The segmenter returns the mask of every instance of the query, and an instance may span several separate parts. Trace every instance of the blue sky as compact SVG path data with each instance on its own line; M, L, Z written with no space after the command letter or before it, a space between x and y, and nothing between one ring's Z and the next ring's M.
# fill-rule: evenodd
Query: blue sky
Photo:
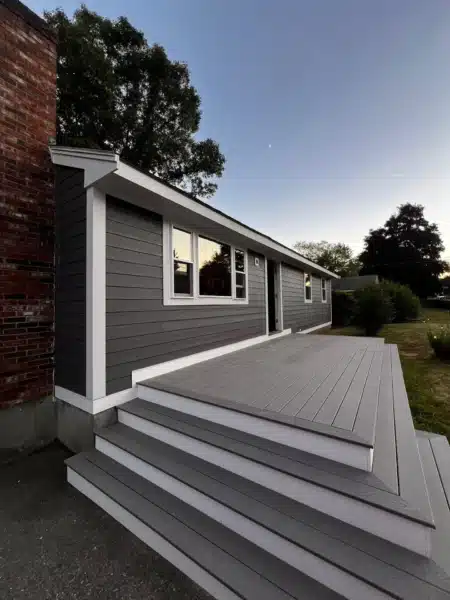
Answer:
M148 41L163 44L171 58L186 61L202 100L203 116L200 135L217 140L227 158L226 170L211 204L291 246L296 240L346 242L357 252L370 228L380 227L400 203L411 201L425 204L427 218L438 223L446 245L446 257L450 258L450 1L444 0L175 0L90 0L87 5L102 15L113 18L124 14L145 33ZM60 6L69 14L80 4L71 0L24 0L37 13Z

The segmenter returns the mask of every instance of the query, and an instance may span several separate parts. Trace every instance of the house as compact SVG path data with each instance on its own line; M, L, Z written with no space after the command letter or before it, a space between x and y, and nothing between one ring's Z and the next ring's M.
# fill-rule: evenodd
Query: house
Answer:
M331 323L331 282L336 276L302 256L218 210L132 166L111 152L53 146L50 150L56 173L56 356L55 375L59 439L79 453L67 460L67 481L218 599L277 599L350 600L450 598L450 509L449 446L445 437L414 430L397 347L377 338L307 335Z
M367 286L379 283L378 275L362 275L358 276L348 277L343 277L339 279L334 279L332 283L332 287L333 291L337 291L352 292L363 288Z
M52 146L51 153L56 172L56 300L55 379L58 414L59 438L76 451L84 447L81 422L88 413L86 436L92 435L92 415L98 415L132 397L134 383L161 368L156 365L176 360L181 364L192 364L194 358L215 355L259 343L270 335L285 335L293 331L311 331L331 325L331 280L335 275L268 237L151 175L134 168L110 152ZM79 444L71 435L81 436Z

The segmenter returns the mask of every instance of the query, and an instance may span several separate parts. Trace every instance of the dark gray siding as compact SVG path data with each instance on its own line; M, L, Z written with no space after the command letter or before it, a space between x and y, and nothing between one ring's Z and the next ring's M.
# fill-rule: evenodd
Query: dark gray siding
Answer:
M86 316L86 196L83 171L64 167L57 167L55 192L56 198L56 293L55 316L55 384L85 396Z
M106 362L107 395L131 386L131 374L132 370L264 334L266 329L264 276L265 272L264 258L260 257L259 268L254 265L253 255L249 255L249 304L237 306L163 306L162 243L162 221L159 216L108 197L107 205L106 244Z
M282 265L282 294L284 315L283 328L290 328L294 331L305 329L327 322L331 321L331 304L330 281L327 281L327 303L322 303L321 296L321 279L313 275L312 284L312 303L305 303L304 298L304 273L286 265Z

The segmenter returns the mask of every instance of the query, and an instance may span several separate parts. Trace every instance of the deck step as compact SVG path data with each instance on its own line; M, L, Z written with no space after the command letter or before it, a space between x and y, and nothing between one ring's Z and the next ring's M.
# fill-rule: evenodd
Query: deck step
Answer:
M402 497L388 489L384 483L373 474L356 469L270 441L254 436L140 399L136 399L119 407L118 414L119 422L157 440L265 487L298 502L421 555L428 556L430 551L430 538L433 522L405 501Z
M383 597L405 598L416 600L424 598L447 598L450 591L450 582L442 579L442 574L414 554L343 523L217 466L179 450L119 423L96 432L96 446L99 451L173 496L180 498L186 503L301 572L349 598L361 600ZM420 580L425 564L429 572L428 581ZM410 566L405 572L405 564Z
M309 598L319 600L342 600L342 596L304 575L184 502L97 451L93 451L70 458L67 462L68 481L102 508L133 533L219 600L288 600Z

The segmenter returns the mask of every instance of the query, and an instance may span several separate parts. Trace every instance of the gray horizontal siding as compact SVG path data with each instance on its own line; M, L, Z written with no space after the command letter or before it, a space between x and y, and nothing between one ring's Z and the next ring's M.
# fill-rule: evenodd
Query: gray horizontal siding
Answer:
M107 197L106 240L106 362L107 395L130 387L132 370L232 343L263 334L266 330L265 309L264 259L260 257L259 268L254 265L253 255L249 255L249 304L234 306L163 306L162 245L162 221L159 216Z
M307 304L304 300L304 273L298 270L283 264L282 267L282 288L283 310L284 319L283 324L284 328L290 328L294 331L305 329L331 321L331 304L330 281L327 281L327 303L322 303L321 292L321 279L313 276L312 281L312 302Z
M56 167L55 195L56 199L56 289L55 312L55 384L85 396L86 318L86 195L84 187L84 173L80 170L62 167Z

